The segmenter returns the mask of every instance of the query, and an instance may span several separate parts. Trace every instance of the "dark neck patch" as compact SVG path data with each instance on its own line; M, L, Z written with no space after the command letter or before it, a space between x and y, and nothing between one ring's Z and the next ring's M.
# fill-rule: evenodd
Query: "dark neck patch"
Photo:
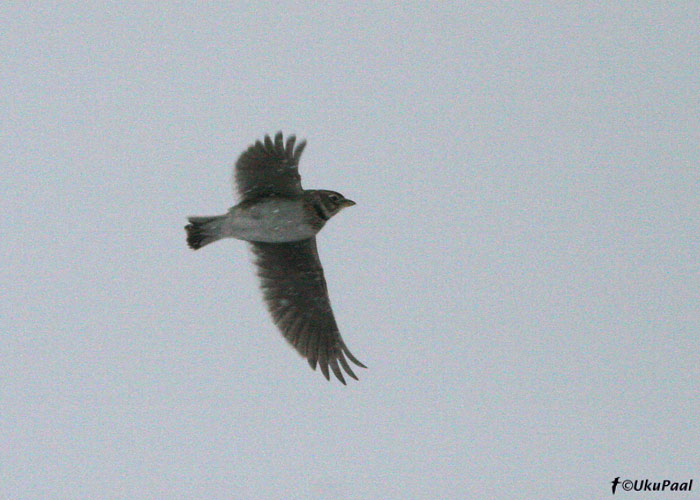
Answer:
M312 203L312 205L314 209L321 219L325 220L325 221L329 220L330 216L330 215L327 211L323 205L323 201L324 200L320 199L316 201L318 202Z

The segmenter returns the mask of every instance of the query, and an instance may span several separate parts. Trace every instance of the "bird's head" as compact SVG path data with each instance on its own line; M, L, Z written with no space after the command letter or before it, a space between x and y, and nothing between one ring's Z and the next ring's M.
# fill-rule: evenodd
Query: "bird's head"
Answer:
M355 202L346 198L341 194L337 192L328 190L313 190L313 199L314 205L317 209L322 217L327 220L336 214L344 208L355 205Z

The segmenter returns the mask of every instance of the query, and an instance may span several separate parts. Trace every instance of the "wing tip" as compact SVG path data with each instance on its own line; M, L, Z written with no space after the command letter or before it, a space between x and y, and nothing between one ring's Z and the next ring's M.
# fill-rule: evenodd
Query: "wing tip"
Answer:
M293 155L293 160L295 164L299 164L298 163L307 143L305 139L301 141L300 141L294 150Z
M367 366L365 365L356 358L355 357L343 343L342 347L342 351L347 357L351 362L360 367L367 369Z

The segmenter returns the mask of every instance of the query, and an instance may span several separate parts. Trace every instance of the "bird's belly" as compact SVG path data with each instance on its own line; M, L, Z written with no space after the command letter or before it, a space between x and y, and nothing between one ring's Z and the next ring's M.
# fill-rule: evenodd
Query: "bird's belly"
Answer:
M280 200L272 200L268 202L261 202L251 206L236 206L230 212L230 236L239 239L251 241L277 243L303 240L314 236L320 228L312 227L305 216L300 202Z

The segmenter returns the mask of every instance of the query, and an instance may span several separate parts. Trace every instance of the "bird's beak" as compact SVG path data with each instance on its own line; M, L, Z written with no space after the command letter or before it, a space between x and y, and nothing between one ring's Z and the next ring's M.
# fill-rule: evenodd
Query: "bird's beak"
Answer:
M344 199L342 203L343 208L353 206L357 204L353 201L348 199Z

